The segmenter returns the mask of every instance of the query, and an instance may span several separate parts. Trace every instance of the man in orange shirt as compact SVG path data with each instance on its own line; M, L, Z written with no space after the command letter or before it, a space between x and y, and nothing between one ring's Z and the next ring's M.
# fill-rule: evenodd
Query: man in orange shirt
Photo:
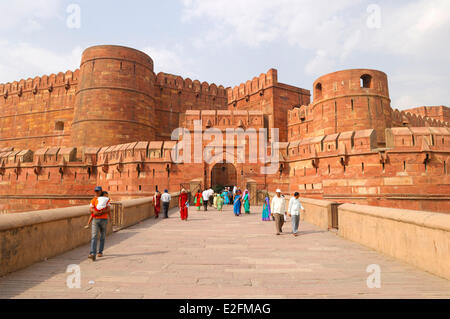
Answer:
M94 261L96 260L96 257L102 257L103 253L106 235L107 226L108 218L110 211L110 204L108 203L107 207L99 211L96 211L95 207L97 207L98 201L98 197L102 195L103 192L102 187L98 186L94 189L95 193L95 197L91 200L90 207L90 211L93 217L91 232L91 246L90 253L88 257ZM98 252L97 256L97 240L99 231L100 233L100 243Z

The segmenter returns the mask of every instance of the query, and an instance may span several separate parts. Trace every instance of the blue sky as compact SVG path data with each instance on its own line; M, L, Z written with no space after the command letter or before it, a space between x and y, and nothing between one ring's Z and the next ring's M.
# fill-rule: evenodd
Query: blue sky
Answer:
M134 1L98 0L94 1L36 0L0 0L2 15L0 22L0 83L78 68L82 50L92 45L103 44L125 45L145 51L154 59L156 72L162 71L226 86L234 86L272 68L278 68L279 81L310 89L314 80L321 75L338 70L350 68L374 68L388 73L392 106L399 108L423 105L449 105L450 61L450 0L382 1L343 0L327 1L295 0L205 0ZM67 12L70 4L76 4L80 10L80 28L70 28L67 21L71 19L73 11Z

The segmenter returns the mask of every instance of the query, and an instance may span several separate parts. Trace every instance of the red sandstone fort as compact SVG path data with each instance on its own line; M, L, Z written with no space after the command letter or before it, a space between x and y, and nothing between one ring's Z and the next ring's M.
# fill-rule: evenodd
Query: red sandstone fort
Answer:
M322 76L314 82L312 100L310 90L280 83L274 68L232 89L165 73L155 74L152 58L134 49L118 46L95 46L84 51L79 69L0 85L0 212L15 212L85 204L90 200L94 185L102 185L114 200L151 196L156 188L177 191L182 187L192 190L217 185L236 185L250 190L253 203L267 190L272 193L277 187L288 193L298 191L305 197L329 199L333 201L444 212L450 212L450 179L448 174L450 158L450 108L443 106L424 106L402 111L391 109L387 75L381 71L366 69L343 70ZM241 163L235 159L234 163L175 163L171 151L177 142L170 139L172 131L180 126L192 131L196 120L202 120L202 130L216 128L223 131L227 128L279 128L279 148L271 150L279 153L279 167L274 174L261 174L260 169L265 163Z

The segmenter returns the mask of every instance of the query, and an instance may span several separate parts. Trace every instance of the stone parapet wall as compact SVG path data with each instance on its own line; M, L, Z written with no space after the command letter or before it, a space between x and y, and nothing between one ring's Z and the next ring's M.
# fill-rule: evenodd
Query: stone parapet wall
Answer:
M89 206L84 206L71 207L12 214L0 215L0 276L26 267L32 264L63 253L90 242L91 231L85 228L89 215ZM150 217L154 216L153 204L151 197L133 200L128 200L118 203L123 205L123 223L121 227L126 228ZM171 208L178 205L178 193L172 193ZM112 223L108 222L108 234L112 233Z
M348 204L344 204L339 207L339 235L345 238L367 246L392 257L396 258L439 276L450 279L450 215L428 212Z

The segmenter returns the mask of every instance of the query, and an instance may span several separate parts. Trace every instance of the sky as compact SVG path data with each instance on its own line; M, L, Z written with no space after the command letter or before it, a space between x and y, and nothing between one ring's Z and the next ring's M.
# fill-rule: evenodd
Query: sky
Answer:
M146 52L154 61L156 73L161 71L229 87L238 85L272 68L278 69L278 78L280 82L312 90L313 81L322 75L342 69L359 68L378 69L388 74L392 107L401 109L424 105L450 105L449 85L450 81L450 0L377 1L349 0L322 1L318 0L169 0L161 1L127 0L78 0L0 0L2 15L0 22L0 84L78 68L83 50L93 45L106 44L125 45Z

